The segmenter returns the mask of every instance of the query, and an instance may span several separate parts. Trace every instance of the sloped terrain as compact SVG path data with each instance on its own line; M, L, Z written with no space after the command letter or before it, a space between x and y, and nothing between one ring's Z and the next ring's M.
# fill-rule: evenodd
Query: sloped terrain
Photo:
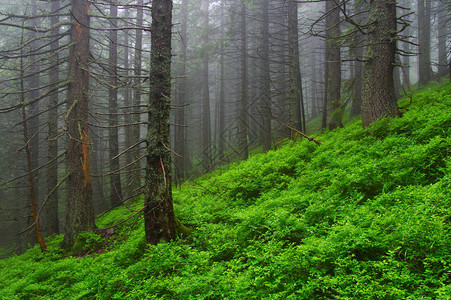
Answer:
M57 247L63 237L55 235L49 243L49 252L44 254L36 247L23 255L0 261L0 299L406 299L451 299L451 158L451 84L432 84L413 95L413 102L399 119L385 119L364 130L360 121L352 122L344 128L315 137L325 144L319 145L302 139L287 143L279 150L253 156L247 161L228 166L174 189L176 216L193 232L171 243L148 247L145 243L141 215L127 219L140 209L140 202L129 208L122 207L97 219L98 227L107 227L124 220L113 232L103 236L92 233L83 233L72 253L65 253ZM405 98L399 105L409 103Z

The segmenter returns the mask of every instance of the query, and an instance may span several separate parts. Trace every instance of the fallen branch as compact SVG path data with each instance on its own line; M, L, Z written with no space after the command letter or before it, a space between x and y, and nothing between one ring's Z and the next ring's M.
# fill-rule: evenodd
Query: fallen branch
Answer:
M299 134L310 141L312 141L319 145L320 145L324 144L320 141L319 141L312 137L307 136L307 135L293 127L287 124L282 121L278 120L278 119L271 116L271 118L275 120L281 124L282 125Z

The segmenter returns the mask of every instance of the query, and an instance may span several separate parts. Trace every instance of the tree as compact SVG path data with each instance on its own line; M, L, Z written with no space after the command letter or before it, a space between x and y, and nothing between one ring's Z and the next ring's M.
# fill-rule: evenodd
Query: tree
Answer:
M266 152L271 149L271 81L269 47L270 49L269 38L269 0L264 0L261 2L262 8L262 20L261 29L262 33L261 46L261 67L260 74L261 78L260 82L261 108L261 123L262 123L260 135L263 151Z
M69 78L70 82L68 92L67 100L68 112L66 117L68 141L67 150L67 164L69 176L69 182L67 199L65 233L62 245L64 247L69 247L73 245L77 234L81 231L93 230L95 227L95 220L92 201L92 190L90 160L90 145L88 123L88 90L89 82L88 63L90 55L89 47L90 41L89 31L90 21L89 12L90 6L88 1L84 0L71 0L71 8L73 24L71 30L70 41L71 43L69 57Z
M438 5L439 3L438 10L438 76L440 77L445 75L449 72L447 64L447 47L446 42L448 31L448 24L449 20L447 17L447 9L446 4L444 0L438 0Z
M117 26L118 22L117 17L118 12L117 5L111 3L110 8L110 25L109 56L109 70L111 81L109 89L109 147L110 173L110 193L112 208L122 204L123 200L122 193L121 180L119 172L119 160L116 156L119 154L118 127L118 117L117 113L118 103L118 91L117 87L118 83L118 76L117 72L118 56L117 44L118 44Z
M145 225L146 241L154 245L164 241L169 241L175 238L175 224L172 199L172 189L170 172L171 168L170 141L170 119L171 73L170 69L171 61L172 0L154 0L152 4L151 51L150 74L149 120L146 143L147 148L146 159L146 181L144 217Z
M54 93L49 96L48 111L48 126L49 130L48 139L48 150L47 152L49 165L47 171L47 198L46 221L45 230L47 234L59 233L58 200L58 192L56 188L58 181L58 166L56 158L58 154L58 94ZM57 38L49 45L54 54L51 59L50 83L57 85L59 81L58 52L56 52L59 47L59 40ZM59 30L56 25L59 21L58 15L51 15L51 26L55 26L53 32L57 37ZM56 12L60 7L60 0L55 0L51 2L51 11Z
M241 8L240 17L241 53L240 58L240 94L238 126L238 146L240 154L240 158L244 160L248 158L248 144L247 140L248 120L247 112L248 100L248 87L247 58L247 46L246 1L242 0L240 4Z
M392 0L372 0L370 3L369 21L367 37L367 47L364 66L362 83L363 87L362 98L362 118L363 126L367 127L378 119L386 117L399 117L399 112L395 95L393 75L393 69L395 60L397 23L396 14L396 1Z
M431 0L418 0L418 23L419 53L419 84L424 85L432 79L432 74L430 52L430 42L431 28L430 24L431 8Z
M327 127L331 130L337 127L341 127L343 126L342 122L343 110L340 100L341 78L341 60L339 40L340 36L339 20L339 10L337 2L333 0L326 0L326 64L325 81L326 87L325 108L323 112L323 118L322 127L325 128Z
M297 130L305 131L305 118L302 118L303 111L301 109L303 105L302 84L301 79L299 55L298 28L298 2L291 0L288 3L288 28L289 50L289 63L290 85L289 93L290 97L290 103L289 107L290 117L290 125Z
M202 166L203 170L207 170L210 168L211 152L211 136L210 103L209 80L209 11L209 0L203 0L203 11L204 16L203 33L203 46L202 50L203 66L202 97L202 162Z

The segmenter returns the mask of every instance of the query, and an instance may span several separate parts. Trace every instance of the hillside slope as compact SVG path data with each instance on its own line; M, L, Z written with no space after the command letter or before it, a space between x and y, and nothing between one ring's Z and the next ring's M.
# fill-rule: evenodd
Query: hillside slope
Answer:
M20 256L0 261L0 299L358 299L451 299L451 158L451 84L434 84L413 95L413 103L400 119L381 120L368 129L361 129L361 122L351 123L345 128L317 136L324 144L320 146L305 140L290 142L276 151L253 156L247 161L231 165L174 190L176 215L193 233L172 243L149 247L145 245L142 221L137 217L130 218L140 207L139 203L129 209L121 208L97 219L98 227L107 227L124 220L112 234L103 237L93 233L84 233L71 256L58 248L61 236L54 237L50 243L48 253L42 254L37 247Z

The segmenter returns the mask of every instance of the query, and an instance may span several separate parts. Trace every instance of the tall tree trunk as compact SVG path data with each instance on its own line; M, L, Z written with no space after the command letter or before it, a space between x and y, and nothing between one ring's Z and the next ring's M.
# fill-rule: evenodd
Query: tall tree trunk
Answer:
M301 102L303 101L300 68L299 53L298 30L298 3L294 0L290 0L288 3L288 28L289 50L289 63L290 85L289 93L290 97L290 103L289 107L290 117L290 125L297 130L304 130L301 115Z
M171 38L172 16L172 0L153 0L152 9L150 83L149 108L150 106L147 141L146 185L144 214L146 239L149 244L155 244L165 241L169 241L175 238L175 227L172 197L172 186L170 172L171 168L170 141L170 108L171 78L170 68L171 62Z
M110 176L110 195L112 208L122 204L123 200L120 174L117 173L119 169L119 158L115 158L119 152L118 129L118 118L117 114L118 102L118 94L117 85L118 81L117 66L117 57L118 53L117 48L117 29L116 31L118 21L117 18L117 14L118 10L116 4L110 4L110 22L111 26L109 48L109 71L111 78L110 84L113 86L109 88L109 158L111 175Z
M143 0L138 0L137 15L135 38L134 68L134 75L133 104L134 108L133 121L135 123L139 123L141 118L140 117L141 94L142 92L141 88L142 62L143 22ZM136 194L140 190L141 184L141 173L140 168L141 164L139 160L140 154L139 147L135 147L132 151L132 160L135 162L133 168L137 170L131 173L130 188L132 194ZM140 126L135 124L132 128L132 139L135 143L141 140L140 133Z
M363 73L362 110L362 118L363 126L367 127L378 119L386 117L399 117L399 112L395 95L393 75L393 67L395 59L396 43L396 1L392 0L373 0L370 4L370 11L367 44L367 48Z
M210 105L209 82L209 46L210 48L209 39L209 0L203 0L204 25L203 48L203 69L202 92L202 166L204 171L210 169L211 151L211 135L210 112Z
M240 154L240 158L244 160L248 158L247 125L248 126L247 110L248 102L248 88L247 59L247 34L246 11L246 4L245 0L242 0L241 3L240 24L241 46L241 54L240 77L241 77L240 94L239 116L238 123L238 146Z
M92 230L95 228L95 219L93 211L92 196L91 170L90 165L90 145L88 123L88 88L89 84L88 61L90 56L89 37L89 28L90 24L89 11L90 7L88 1L84 0L72 0L71 5L72 19L74 23L71 30L70 40L71 44L69 56L69 76L70 82L67 103L68 107L67 122L67 133L69 138L67 149L67 163L69 175L69 188L67 198L65 234L62 244L63 247L71 247L74 243L76 235L81 231Z
M58 154L58 144L57 140L58 130L58 93L54 93L49 96L48 113L48 126L49 130L48 139L48 162L50 163L47 169L47 198L48 196L45 212L46 219L44 231L49 235L59 232L58 201L58 191L55 189L58 183L58 165L55 159ZM52 67L50 71L50 82L57 86L59 79L58 54L56 52L59 46L59 41L56 37L53 43L51 43L50 48L55 53L50 59L50 63ZM53 0L51 3L51 11L56 13L60 6L60 0ZM51 26L55 26L59 21L59 17L56 15L52 15L51 20ZM53 34L57 35L59 31L57 27L53 30Z
M438 76L440 77L444 76L448 73L447 52L447 41L449 16L448 15L445 0L438 0L438 12L439 10L438 17Z
M175 174L177 182L181 182L184 180L185 172L185 155L186 157L185 148L185 116L186 90L186 71L187 49L188 44L187 35L188 11L188 0L183 0L182 5L181 17L182 19L181 23L180 44L180 71L177 88L176 101L177 106L175 115L176 119L176 127L174 128L175 132L175 151L179 156L174 156Z
M326 72L325 76L326 90L326 98L325 100L326 106L323 117L323 128L327 127L331 130L342 126L343 108L340 102L341 74L341 58L339 41L340 35L339 20L339 10L335 0L326 0Z
M411 82L410 77L410 56L408 55L404 55L402 59L402 71L403 85L410 87ZM403 46L403 50L406 54L410 53L411 49L410 48L410 43L404 41ZM409 0L404 0L403 6L410 9L411 7L411 1ZM410 36L411 28L411 26L407 26L407 27L404 32L405 37L406 36Z
M220 36L221 40L220 42L220 46L219 79L219 88L218 119L218 157L220 161L224 158L225 145L225 91L225 67L224 63L225 51L225 45L224 26L225 28L224 4L225 0L221 0L221 21Z
M355 55L354 74L355 78L354 83L354 99L352 103L350 113L351 117L353 117L361 114L362 96L362 75L363 67L364 45L363 43L364 39L364 35L358 31L354 34L354 47L355 47L354 51ZM356 8L356 15L362 11L362 4L359 3Z
M134 110L130 107L132 106L131 91L130 87L128 85L123 88L124 106L126 107L125 111L124 120L125 124L129 124L132 123L132 117L131 112ZM124 40L123 54L124 74L125 78L128 78L130 65L129 60L129 30L123 30ZM128 197L133 195L133 191L129 188L132 186L132 171L133 167L128 167L126 175L126 187L122 186L123 194ZM132 139L132 130L131 126L127 126L124 128L125 134L125 149L127 149L137 142ZM133 162L131 150L125 154L125 165L130 166ZM127 8L125 11L125 18L128 19L129 17L129 11Z
M423 85L429 82L432 78L432 74L430 52L430 37L431 33L430 18L431 13L430 9L432 0L418 0L418 22L419 34L418 33L419 40L419 84Z
M270 68L269 45L269 0L262 0L262 21L261 28L262 26L261 53L261 80L260 84L261 104L261 130L260 135L263 151L266 152L270 150L272 141L271 140L271 87Z

